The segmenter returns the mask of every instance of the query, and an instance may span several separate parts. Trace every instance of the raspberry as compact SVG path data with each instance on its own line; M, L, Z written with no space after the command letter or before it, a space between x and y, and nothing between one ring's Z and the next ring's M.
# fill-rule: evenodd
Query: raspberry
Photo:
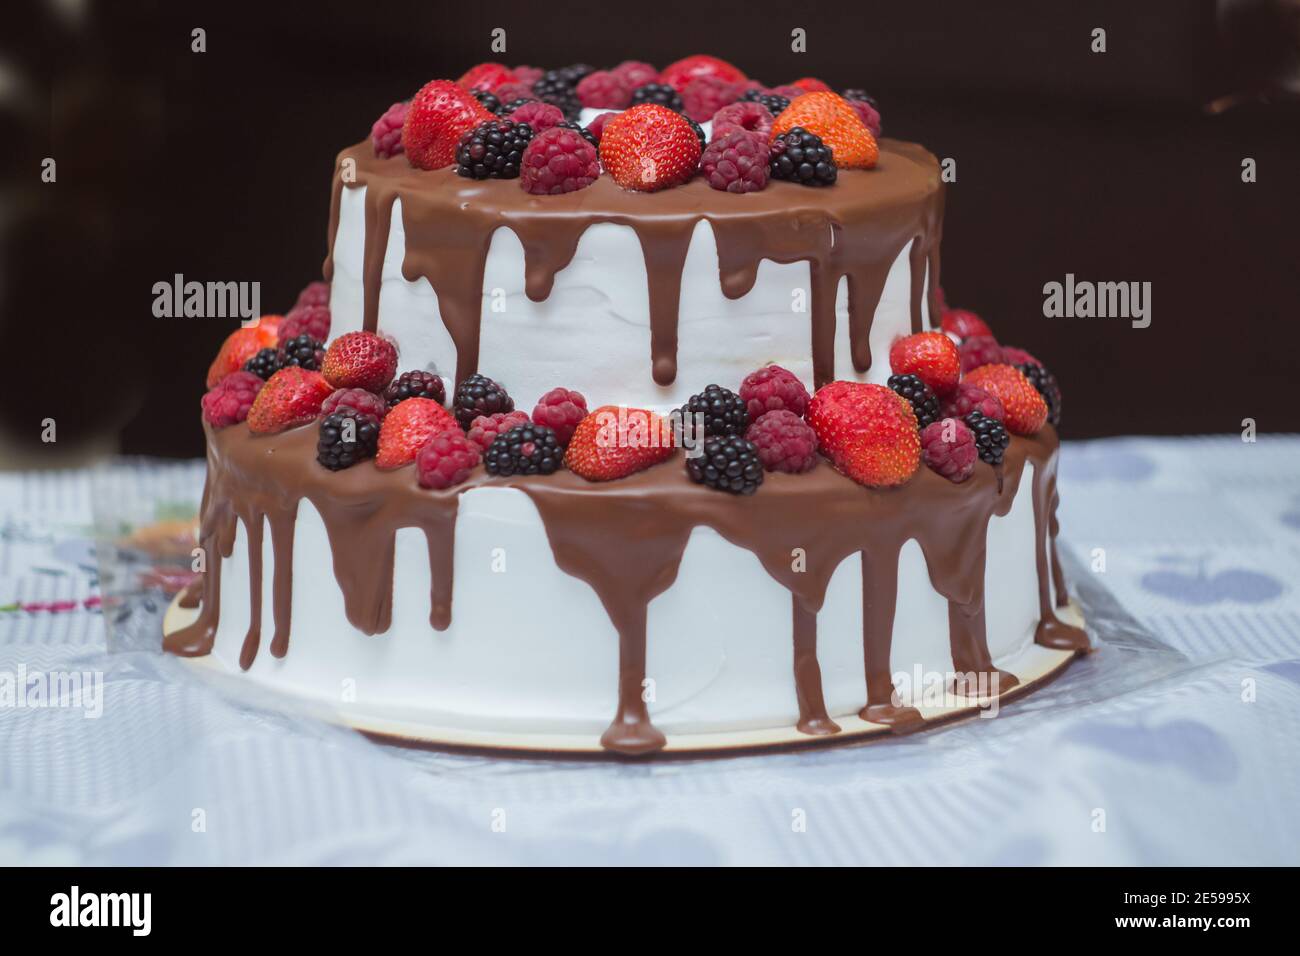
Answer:
M592 73L582 79L577 86L577 92L584 108L621 110L627 107L630 102L632 88L623 77L611 71L600 70Z
M754 444L739 435L711 436L704 441L702 454L696 457L688 457L685 461L687 473L692 481L706 485L717 490L740 495L752 495L762 483L764 475L763 463Z
M740 129L735 129L716 139L705 148L700 161L700 171L711 188L734 193L744 193L762 190L766 187L768 179L768 147L765 140L754 134Z
M745 434L745 438L754 445L765 470L791 473L801 473L811 470L817 464L817 443L815 431L798 415L782 408L765 414L750 426Z
M769 89L765 92L770 95L778 95L792 101L807 92L799 87L788 84L778 86Z
M750 423L746 402L730 390L712 383L700 393L691 396L679 411L684 427L693 428L695 414L704 415L704 434L712 436L743 435Z
M450 428L435 435L420 449L415 458L418 484L422 487L442 490L464 482L480 460L480 449L458 429Z
M760 135L765 143L769 138L773 120L773 116L761 103L740 101L722 107L712 117L712 134L715 140L732 131L738 129Z
M1001 347L991 335L974 335L964 340L960 346L961 370L963 375L977 368L991 364L998 364L1004 361Z
M512 104L518 105L517 101L537 101L535 96L533 96L531 83L521 82L504 83L492 93L502 105L493 112L504 113L509 112L508 106Z
M977 411L973 411L966 416L964 421L972 433L979 458L988 464L996 466L1002 463L1005 450L1011 438L1002 423L993 419L986 418Z
M529 417L524 411L514 411L507 413L497 413L487 416L479 416L475 418L466 434L468 439L478 447L480 451L486 452L496 438L515 427L529 423Z
M527 84L529 88L540 79L544 75L545 71L540 68L527 65L521 65L514 67L513 71L519 82Z
M718 110L735 101L743 93L743 86L739 83L714 76L700 76L689 81L682 90L681 97L684 113L698 122L708 122Z
M959 419L945 418L930 424L922 430L920 435L923 461L925 465L943 477L954 483L964 482L971 476L978 456L975 437L970 428Z
M389 158L403 152L401 135L408 108L407 102L396 102L372 125L371 136L375 154L381 158Z
M312 281L299 294L294 306L295 309L304 306L328 306L330 299L330 284L322 281Z
M403 373L389 384L383 394L387 407L391 409L404 400L415 397L431 399L441 405L445 402L445 387L441 378L434 372L418 370Z
M881 120L878 111L871 103L861 100L848 99L849 105L872 134L874 138L879 139L881 132Z
M599 145L605 126L614 118L619 114L615 112L606 112L598 115L587 125L586 129L594 138Z
M490 475L508 477L514 475L552 474L563 465L564 453L552 428L528 423L516 426L495 439L483 456L485 467Z
M778 365L768 365L753 372L743 380L738 394L745 402L751 421L756 421L768 412L784 409L802 417L806 412L810 398L808 391L803 384L793 373Z
M349 407L344 407L324 417L320 424L317 448L317 461L332 472L350 467L360 461L374 457L377 451L378 439L380 430L379 419L374 416Z
M203 420L217 428L222 428L245 421L253 402L264 383L260 377L248 371L236 371L225 376L202 397L201 402Z
M672 86L662 83L648 83L633 89L631 100L632 105L649 104L659 105L680 113L683 109L682 97Z
M769 174L772 178L786 180L808 186L827 186L836 183L838 170L832 151L819 137L799 127L794 127L778 136L770 145Z
M328 305L302 304L294 307L281 323L278 332L280 341L286 341L305 334L321 342L328 340L331 324L331 314Z
M907 400L911 406L917 419L919 428L923 430L940 418L940 407L939 400L932 389L916 374L896 374L890 376L887 382L888 387Z
M611 71L622 79L631 90L646 84L659 81L659 72L650 64L639 61L626 60L621 63Z
M510 120L519 124L527 124L532 130L535 135L555 126L564 121L565 116L561 109L551 104L533 100L516 107L508 113Z
M555 388L544 394L540 399L532 414L532 420L538 424L548 426L554 431L561 446L567 446L578 424L588 413L585 398L581 393L563 388Z
M1003 420L1005 412L1001 402L995 395L980 387L964 381L959 384L955 393L942 402L941 416L963 419L973 411L978 411L985 417L999 421Z
M456 387L452 404L455 417L462 429L467 431L477 416L514 411L514 401L504 388L491 379L477 373L469 376Z
M590 185L600 176L597 149L577 131L557 126L538 134L524 151L520 173L520 185L526 192L539 195L556 195L575 191Z
M532 126L513 117L483 123L463 136L456 150L456 173L463 177L477 179L495 178L506 179L515 178L519 175L523 152L534 136Z
M1009 346L1002 346L1002 352L1004 361L1008 364L1018 365L1028 364L1042 366L1042 362L1026 351L1017 347Z
M342 408L350 408L359 413L372 416L378 421L382 421L388 410L388 406L380 396L372 392L358 388L339 388L332 393L322 402L321 411L322 415L328 415Z

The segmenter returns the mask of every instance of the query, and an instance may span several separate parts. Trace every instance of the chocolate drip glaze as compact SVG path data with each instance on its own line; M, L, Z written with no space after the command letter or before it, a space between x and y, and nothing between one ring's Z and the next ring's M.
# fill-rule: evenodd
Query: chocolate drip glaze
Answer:
M364 634L383 633L391 624L394 533L401 527L421 527L428 540L432 583L430 625L445 629L451 617L454 527L460 493L482 486L513 487L528 495L537 508L558 566L593 587L619 636L618 707L601 742L611 750L632 755L658 750L665 740L650 720L645 700L647 605L674 582L692 530L705 525L756 556L769 575L791 592L793 680L799 707L799 729L810 734L836 733L839 728L827 715L816 654L816 619L833 573L844 559L860 554L863 588L863 657L868 699L861 716L905 733L922 723L915 709L895 705L889 663L900 547L910 538L918 540L935 590L948 600L951 651L956 670L1001 681L1000 690L1013 686L1014 678L993 668L984 625L984 553L989 519L1008 512L1028 461L1034 465L1033 498L1041 621L1035 639L1048 646L1084 649L1087 637L1054 618L1047 581L1057 441L1050 427L1034 438L1013 438L1006 454L1004 490L999 494L994 470L980 466L970 481L958 486L923 468L902 488L876 491L859 486L824 464L806 475L771 474L752 498L723 495L686 480L679 458L613 483L590 483L566 471L550 476L490 478L480 469L463 485L443 492L418 488L410 465L387 473L367 464L331 473L314 461L315 428L308 426L273 436L254 436L242 425L208 433L208 476L201 536L209 552L201 612L194 624L165 638L165 648L181 655L210 653L219 617L220 557L232 554L236 518L248 531L254 617L260 617L260 526L264 514L273 534L275 650L287 650L292 587L292 528L299 500L309 499L324 521L348 620ZM241 666L250 667L257 652L258 622L253 621L241 655Z

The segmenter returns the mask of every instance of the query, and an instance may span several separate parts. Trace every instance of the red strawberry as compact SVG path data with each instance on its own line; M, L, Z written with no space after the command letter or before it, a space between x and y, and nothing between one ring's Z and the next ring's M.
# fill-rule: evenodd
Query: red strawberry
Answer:
M594 410L579 422L567 447L564 464L571 470L589 481L601 481L622 478L666 460L674 451L672 431L665 420L649 410L614 406L604 406Z
M790 105L773 120L771 134L772 138L789 132L792 128L800 127L820 137L832 151L838 169L867 169L875 167L878 161L879 151L875 138L847 101L831 91L802 93L791 101Z
M680 93L692 79L703 76L714 77L731 82L741 82L747 79L744 73L733 65L718 58L707 55L692 55L672 63L661 72L660 82L670 85Z
M398 467L412 461L421 448L438 433L453 428L460 429L453 416L436 401L425 398L408 398L391 409L384 420L380 431L376 464L380 468L389 469Z
M273 433L310 422L317 417L323 402L332 392L332 388L321 373L296 366L288 366L274 373L258 393L248 414L247 423L253 433Z
M890 349L890 367L895 374L916 374L940 396L950 393L956 388L961 372L961 358L957 347L946 334L931 331L919 333L896 339Z
M809 406L807 419L817 435L820 449L840 471L858 483L871 487L889 487L903 484L915 473L922 458L916 417L908 401L885 386L836 380L814 394Z
M278 327L282 317L277 315L261 316L256 325L237 329L227 337L209 368L206 380L206 387L211 388L227 375L241 369L246 361L263 348L274 348L278 342Z
M396 372L398 358L396 349L392 342L376 333L365 331L354 331L339 336L327 349L321 371L334 388L357 388L372 392L381 392L389 384Z
M830 86L823 81L814 77L805 77L795 80L791 85L797 87L806 92L824 92L833 90Z
M623 112L605 125L600 142L599 158L606 170L623 189L651 192L685 183L695 174L701 154L699 141L687 120L677 112L656 104L641 104Z
M460 77L457 82L467 90L475 90L494 91L503 84L518 81L515 72L503 64L490 62L477 64Z
M999 399L1005 410L1004 424L1009 432L1019 435L1032 435L1042 428L1047 418L1048 409L1044 398L1025 375L1013 366L1004 364L988 364L975 369L966 376L964 383L979 387Z
M964 339L975 336L993 336L992 332L988 325L975 313L965 309L944 309L941 318L941 329L945 332L953 334L959 339Z
M404 150L413 167L430 170L452 165L456 147L462 134L481 123L495 118L466 88L450 80L434 80L425 85L411 101L403 127L402 140Z

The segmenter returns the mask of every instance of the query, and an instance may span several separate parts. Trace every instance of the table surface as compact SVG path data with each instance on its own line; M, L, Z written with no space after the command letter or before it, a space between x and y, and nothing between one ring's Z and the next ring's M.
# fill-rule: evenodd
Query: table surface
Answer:
M96 562L95 539L192 511L202 484L202 464L119 461L81 471L0 474L0 863L175 864L557 863L842 864L1295 864L1300 862L1300 588L1300 437L1125 438L1064 445L1061 464L1062 545L1101 647L1051 687L1003 710L1001 716L881 744L721 760L627 764L510 760L403 750L374 744L349 732L263 706L203 680L153 648L160 597L132 590L130 603L100 611L99 596L122 586L122 560ZM16 706L14 682L56 673L102 675L102 694L77 706Z

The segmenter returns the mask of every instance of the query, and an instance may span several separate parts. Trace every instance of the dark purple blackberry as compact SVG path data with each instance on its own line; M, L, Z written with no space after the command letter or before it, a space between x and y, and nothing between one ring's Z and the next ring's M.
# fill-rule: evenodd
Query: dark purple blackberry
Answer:
M483 462L488 473L505 477L516 475L552 474L560 468L563 462L564 452L553 429L546 426L529 423L519 425L496 437L483 455Z
M244 363L243 370L256 375L264 380L268 379L282 367L282 360L279 351L274 348L263 348Z
M702 455L685 458L687 472L692 481L704 484L712 488L734 494L752 495L762 483L764 475L763 465L755 445L738 434L704 439Z
M648 83L633 90L631 104L636 105L644 103L651 103L661 105L680 113L683 108L683 103L680 95L671 85L659 83Z
M918 428L923 429L940 418L940 405L938 397L928 385L914 374L896 374L890 376L887 382L888 387L907 400L912 407L918 421Z
M790 99L779 94L765 93L759 88L747 90L740 98L745 101L757 102L764 106L774 117L785 110L790 105Z
M323 419L320 424L317 451L317 461L327 469L335 471L347 468L362 460L375 457L380 427L377 417L343 406Z
M568 82L571 86L575 87L583 79L595 71L595 67L589 64L581 63L568 66L555 71L560 76Z
M485 90L472 90L472 95L489 111L497 114L501 113L503 106L499 98L492 92Z
M684 113L683 112L682 116L692 128L696 135L701 147L701 152L706 147L707 143L704 132L699 124Z
M445 403L445 387L441 378L433 372L416 370L403 373L391 382L384 391L383 397L388 408L392 408L407 398L425 398L434 400L441 405Z
M550 103L561 109L567 119L576 120L581 112L581 102L575 90L576 81L570 82L562 71L552 70L544 74L533 86L533 92L541 101Z
M771 177L809 186L827 186L835 183L837 176L837 167L834 162L832 150L817 136L800 127L795 127L773 141L770 148L769 171Z
M964 421L974 434L975 442L980 460L995 466L1001 465L1005 450L1009 443L1010 437L1003 424L998 420L986 417L978 411L972 411L965 416Z
M599 145L598 141L592 132L578 123L573 121L566 120L556 124L557 126L573 130L579 133L589 144L598 149Z
M502 105L499 115L508 116L521 106L531 102L541 102L537 97L520 97Z
M477 179L495 178L510 179L519 177L522 154L534 135L531 125L506 118L482 123L462 136L456 151L456 173L463 177Z
M705 436L743 435L750 423L746 402L730 390L715 384L709 384L703 392L693 395L679 411L685 428L692 428L695 414L704 413Z
M1034 386L1043 397L1048 409L1047 421L1054 426L1059 425L1061 414L1061 392L1056 379L1046 367L1035 363L1023 363L1016 366Z
M843 99L865 102L874 109L878 110L879 108L876 100L864 90L856 88L851 88L843 91L841 95Z
M500 412L507 413L514 410L514 402L504 388L494 381L479 374L472 374L456 387L451 408L462 430L468 431L474 419L480 415L487 416Z
M297 366L314 371L319 371L323 362L324 354L323 343L308 334L304 333L288 340L280 346L280 353L281 367Z

